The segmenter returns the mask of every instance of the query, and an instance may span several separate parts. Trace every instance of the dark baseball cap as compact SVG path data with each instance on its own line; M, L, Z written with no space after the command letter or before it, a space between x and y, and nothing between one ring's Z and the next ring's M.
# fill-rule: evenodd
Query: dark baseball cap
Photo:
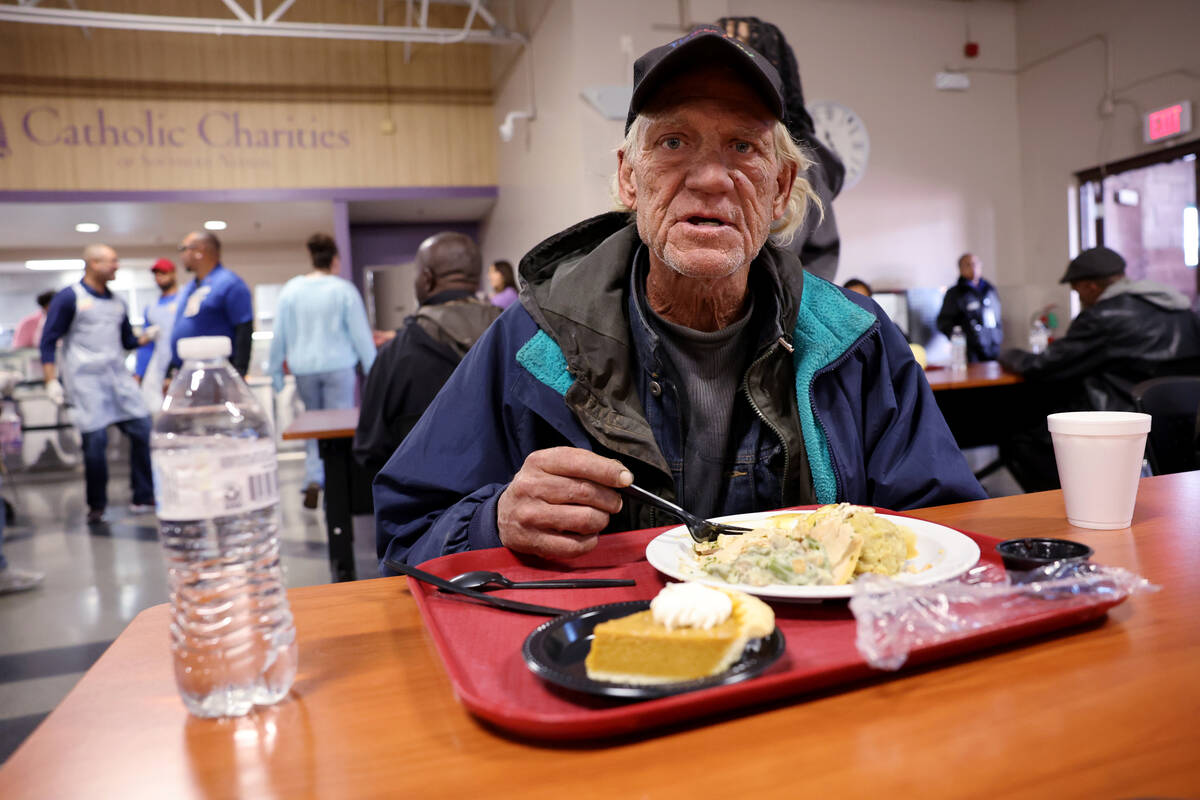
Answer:
M767 107L778 120L785 121L782 81L776 69L767 59L740 40L714 25L705 25L674 41L649 51L636 60L634 65L633 88L625 129L627 133L637 115L669 81L693 68L714 65L725 65L734 68L756 90Z
M1070 283L1074 281L1112 276L1124 273L1126 266L1125 260L1116 252L1108 248L1102 246L1083 251L1071 261L1060 283Z
M152 272L161 273L174 272L176 268L174 263L168 259L164 258L160 258L152 265L151 270Z

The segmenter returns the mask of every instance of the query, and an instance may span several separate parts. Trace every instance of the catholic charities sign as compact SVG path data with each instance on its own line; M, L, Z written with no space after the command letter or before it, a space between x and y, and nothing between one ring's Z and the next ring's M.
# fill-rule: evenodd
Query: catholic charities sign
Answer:
M393 104L381 101L286 101L68 97L0 94L0 191L178 190L487 185L495 184L494 110L490 104L449 104L434 100Z
M351 148L350 131L323 122L315 115L282 114L266 121L249 119L241 110L213 109L185 117L181 114L145 107L135 114L114 112L102 106L69 109L53 104L40 104L24 109L17 120L0 120L0 152L9 157L24 149L60 147L119 153L118 163L129 166L135 159L146 165L157 161L169 165L180 160L163 156L188 156L183 161L209 156L226 157L232 162L235 155L265 155L288 151L336 151ZM240 166L250 166L255 159L237 158Z
M198 101L99 99L0 96L0 188L120 188L135 189L229 187L332 185L329 181L357 170L359 160L379 162L375 152L383 142L365 142L359 109L341 103L218 103Z
M135 120L116 119L101 106L82 117L69 118L53 105L42 105L28 109L22 116L19 127L25 141L36 146L61 145L75 147L103 147L133 149L182 150L199 146L214 150L238 150L255 151L289 149L338 150L350 147L350 132L323 125L315 116L308 120L298 120L287 114L284 127L274 123L267 127L246 122L239 111L210 110L187 122L170 119L166 113L149 108L143 110Z

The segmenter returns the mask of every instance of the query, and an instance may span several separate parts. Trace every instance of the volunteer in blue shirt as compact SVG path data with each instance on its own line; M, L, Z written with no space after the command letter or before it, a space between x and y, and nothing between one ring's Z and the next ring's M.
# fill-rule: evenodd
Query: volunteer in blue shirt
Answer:
M188 233L179 248L181 261L186 269L196 276L180 292L171 340L172 370L180 364L176 344L179 339L200 336L226 336L232 340L231 363L240 375L245 375L249 365L253 327L253 309L249 288L241 278L221 264L221 245L219 239L209 231Z
M364 374L369 371L376 357L376 350L362 299L354 285L335 274L339 263L336 245L330 236L318 233L309 238L307 244L313 268L311 272L290 279L280 294L276 311L268 370L277 393L284 388L284 360L296 378L297 389L307 410L354 408L355 366L361 363ZM324 485L323 465L318 455L316 439L307 443L305 507L316 508L319 494Z
M134 336L124 303L106 288L118 269L117 252L104 244L93 244L84 250L85 274L81 281L57 292L49 307L40 346L47 393L56 404L69 403L71 420L81 431L89 523L101 522L107 505L107 426L114 424L130 439L130 463L132 496L131 513L145 513L155 508L149 449L150 415L133 375L123 366L126 353L150 340ZM56 346L61 338L63 344L62 383L56 363Z
M138 350L134 372L141 382L143 396L152 412L156 413L163 401L163 383L172 355L170 347L172 331L177 309L178 293L175 263L160 257L151 268L154 279L161 292L157 302L144 309L145 324L144 335L153 339Z

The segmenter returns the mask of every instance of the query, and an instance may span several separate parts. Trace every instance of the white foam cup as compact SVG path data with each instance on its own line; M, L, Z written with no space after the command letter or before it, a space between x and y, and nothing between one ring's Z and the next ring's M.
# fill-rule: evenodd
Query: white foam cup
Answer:
M1126 528L1131 525L1147 436L1151 426L1151 415L1129 412L1065 412L1048 415L1047 422L1052 439L1068 522L1072 525L1091 529L1110 530Z

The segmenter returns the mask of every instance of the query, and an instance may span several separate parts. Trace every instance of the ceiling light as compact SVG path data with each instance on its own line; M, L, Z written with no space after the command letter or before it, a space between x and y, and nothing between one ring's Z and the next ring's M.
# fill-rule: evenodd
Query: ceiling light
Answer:
M24 262L26 268L31 270L48 271L78 270L83 269L85 265L83 259L54 259L50 260L28 260Z
M227 227L227 222L220 220L209 220L204 223L204 228L207 230L214 231L225 230Z
M82 233L94 233L100 231L100 225L93 222L82 222L75 225L75 231Z

